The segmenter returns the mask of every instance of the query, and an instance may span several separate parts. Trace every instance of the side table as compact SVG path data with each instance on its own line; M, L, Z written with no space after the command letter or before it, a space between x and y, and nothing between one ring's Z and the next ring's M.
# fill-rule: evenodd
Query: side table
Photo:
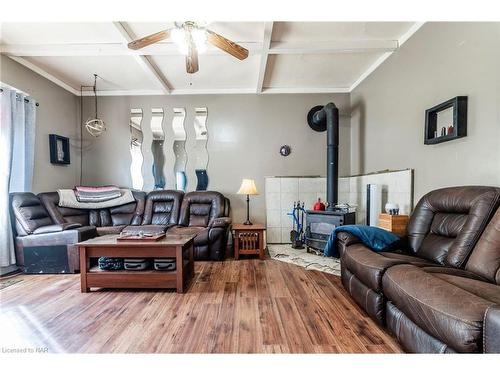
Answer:
M403 237L406 233L406 228L409 221L409 215L390 215L382 212L379 216L379 227L394 233Z
M237 261L240 255L258 255L261 260L265 260L264 247L264 235L266 228L263 224L254 224L250 225L238 224L233 224L232 228L234 233L234 256Z

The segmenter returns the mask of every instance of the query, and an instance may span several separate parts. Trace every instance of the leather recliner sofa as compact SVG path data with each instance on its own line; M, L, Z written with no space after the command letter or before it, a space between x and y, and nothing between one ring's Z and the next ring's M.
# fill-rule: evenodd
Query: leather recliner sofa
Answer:
M131 231L167 231L167 234L196 234L194 245L195 260L225 260L228 235L231 222L229 217L230 203L221 193L208 191L187 193L171 190L156 190L147 194L140 191L133 191L135 202L120 206L94 210L77 209L58 206L59 198L57 192L41 193L37 195L30 193L11 193L11 210L15 235L17 263L23 268L27 267L24 260L24 251L26 247L40 251L53 251L56 247L65 246L68 254L69 272L79 271L78 247L74 244L99 235L118 234L124 230Z
M487 352L500 352L500 208L500 189L493 187L468 186L439 189L426 194L418 203L409 221L406 234L396 250L377 253L367 248L355 236L340 232L338 236L338 244L341 257L341 276L343 285L353 298L373 319L393 333L406 351L422 353Z

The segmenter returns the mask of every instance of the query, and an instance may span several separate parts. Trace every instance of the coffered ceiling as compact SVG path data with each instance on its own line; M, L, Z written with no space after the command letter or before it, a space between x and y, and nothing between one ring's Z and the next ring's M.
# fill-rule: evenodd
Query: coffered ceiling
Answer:
M76 95L80 95L80 85L92 85L94 72L99 75L98 87L100 95L154 95L240 93L348 93L355 87L421 27L422 23L404 22L214 22L209 24L210 29L238 43L249 50L248 59L241 61L210 46L199 58L199 71L194 74L186 74L184 57L175 44L169 41L155 44L137 51L129 50L126 45L129 41L174 26L173 22L158 23L111 22L107 23L2 23L0 38L0 52L42 75Z

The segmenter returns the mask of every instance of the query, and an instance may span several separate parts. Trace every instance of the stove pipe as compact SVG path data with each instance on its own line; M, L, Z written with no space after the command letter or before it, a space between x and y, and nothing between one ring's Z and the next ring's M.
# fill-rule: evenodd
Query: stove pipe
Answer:
M339 151L339 113L338 108L331 102L313 114L312 121L315 125L324 127L326 122L327 136L327 211L333 211L338 201L338 173Z

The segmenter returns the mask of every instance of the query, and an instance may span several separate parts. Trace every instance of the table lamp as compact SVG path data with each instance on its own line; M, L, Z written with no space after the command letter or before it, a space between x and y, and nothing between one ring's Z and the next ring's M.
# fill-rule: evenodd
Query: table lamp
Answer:
M258 193L257 189L256 188L255 181L252 179L243 179L240 187L237 193L238 194L248 195L247 196L246 200L247 204L247 217L246 222L242 223L245 225L252 225L251 221L249 219L249 195L257 195Z

